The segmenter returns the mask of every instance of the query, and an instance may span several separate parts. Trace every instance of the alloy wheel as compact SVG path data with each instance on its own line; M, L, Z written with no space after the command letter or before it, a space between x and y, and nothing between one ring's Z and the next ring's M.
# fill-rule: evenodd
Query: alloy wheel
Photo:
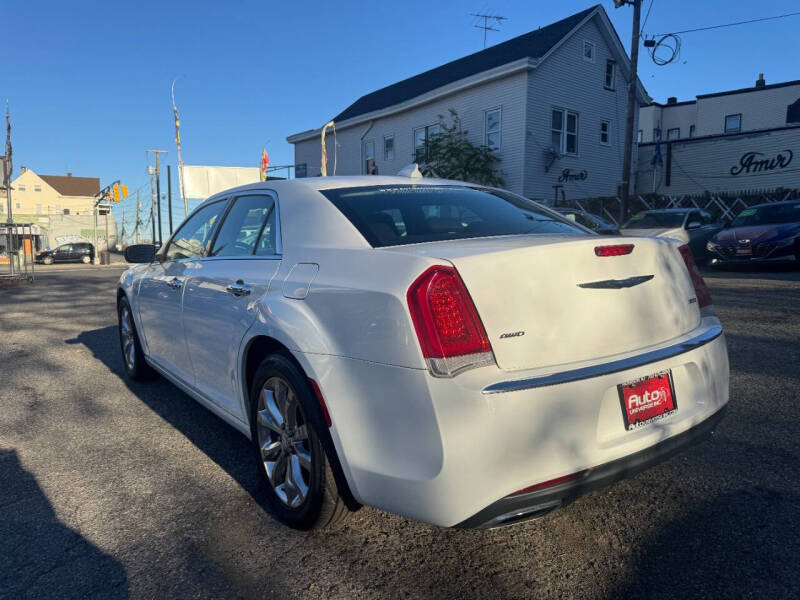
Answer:
M133 371L135 367L135 337L132 317L129 306L123 302L120 314L120 331L123 355L126 365L129 371Z
M286 380L277 375L266 380L258 396L257 417L257 433L260 452L269 482L279 499L289 508L297 508L301 506L308 495L311 476L311 447L308 428L299 402L295 392Z

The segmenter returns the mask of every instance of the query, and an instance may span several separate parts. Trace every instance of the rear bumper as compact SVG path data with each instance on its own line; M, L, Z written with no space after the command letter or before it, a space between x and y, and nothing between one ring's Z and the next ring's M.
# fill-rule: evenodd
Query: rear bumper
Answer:
M727 407L723 407L704 421L684 432L655 445L623 458L588 469L580 478L524 494L505 497L458 524L459 528L491 528L507 526L542 516L554 509L565 505L582 495L636 474L668 459L692 445L708 438L721 420Z
M452 379L431 377L427 371L327 355L297 354L306 373L319 383L332 419L331 434L352 494L361 503L440 526L485 526L494 518L508 512L552 502L551 509L592 488L631 474L638 461L647 467L651 451L664 456L685 446L683 439L701 435L704 425L728 403L729 368L724 334L720 334L717 317L704 317L698 328L678 341L650 349L657 353L700 336L698 343L643 360L616 366L616 360L607 361L601 374L568 369L556 373L539 370L517 373L513 388L493 393L485 393L509 379L509 373L492 366L467 371ZM631 432L624 427L618 385L667 370L672 373L678 409L674 414ZM518 490L581 471L587 471L582 480L546 490L548 494L564 493L541 499L542 491L512 500L508 497ZM556 383L548 378L564 375Z

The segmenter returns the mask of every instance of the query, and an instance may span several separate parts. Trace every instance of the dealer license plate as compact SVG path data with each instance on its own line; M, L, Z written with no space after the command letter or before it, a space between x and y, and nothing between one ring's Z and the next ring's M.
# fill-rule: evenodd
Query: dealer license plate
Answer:
M677 406L671 372L667 370L627 383L618 386L624 424L627 430L633 430L668 416L677 410Z

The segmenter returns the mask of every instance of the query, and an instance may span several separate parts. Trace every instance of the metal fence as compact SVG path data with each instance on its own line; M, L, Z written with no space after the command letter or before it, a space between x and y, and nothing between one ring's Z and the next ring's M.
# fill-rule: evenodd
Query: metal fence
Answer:
M748 191L724 194L710 194L698 196L638 195L630 198L630 213L634 215L638 211L668 208L696 208L704 210L719 218L732 219L742 210L757 204L800 199L800 189L775 189L773 190ZM618 225L621 201L618 197L602 197L560 201L560 206L570 206L603 216Z
M27 223L15 223L11 224L0 224L0 279L26 279L33 282L34 276L34 267L38 233L37 226Z

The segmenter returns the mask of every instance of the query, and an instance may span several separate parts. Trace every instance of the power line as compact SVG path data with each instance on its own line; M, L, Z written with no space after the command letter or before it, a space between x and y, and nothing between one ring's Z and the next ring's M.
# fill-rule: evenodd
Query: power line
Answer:
M650 0L650 3L640 30L640 34L642 33L645 27L651 11L653 6L654 0Z
M800 11L789 13L779 15L748 20L731 23L702 27L679 31L670 32L655 34L655 36L672 35L682 34L686 33L716 29L760 22L771 20L780 19L800 15Z

